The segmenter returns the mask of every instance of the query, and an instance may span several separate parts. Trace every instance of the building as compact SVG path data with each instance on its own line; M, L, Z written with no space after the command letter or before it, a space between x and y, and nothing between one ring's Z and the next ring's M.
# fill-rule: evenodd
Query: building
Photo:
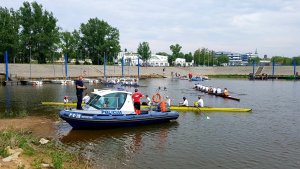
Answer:
M168 59L168 57L167 56L157 55L151 55L150 59L148 60L148 64L150 64L150 66L169 66Z
M229 58L229 65L232 66L237 66L242 65L242 61L241 56L239 53L232 53L226 56L230 57Z
M228 56L229 60L229 61L228 65L231 66L244 66L249 65L248 60L249 62L249 59L254 57L258 57L257 49L254 54L250 52L242 54L238 53L227 52L223 51L216 52L215 55L217 57L225 55Z
M174 65L177 66L185 66L186 64L186 60L183 58L176 58L174 62Z
M138 61L139 55L136 53L124 52L120 52L117 57L117 60L120 65L122 61L123 56L124 58L124 63L125 65L129 65L133 66L138 65ZM148 60L147 61L147 66L169 66L168 59L168 57L167 56L157 55L151 55L150 59ZM145 65L144 61L141 59L139 59L140 66L141 65Z

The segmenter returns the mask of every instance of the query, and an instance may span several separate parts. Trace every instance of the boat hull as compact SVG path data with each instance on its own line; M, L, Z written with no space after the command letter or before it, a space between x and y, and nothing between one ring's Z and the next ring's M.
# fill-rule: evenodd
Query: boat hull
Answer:
M143 125L151 124L156 123L171 122L169 121L175 120L179 117L178 113L173 111L169 112L151 112L139 115L134 114L124 115L109 115L89 114L77 112L67 111L64 110L59 113L60 118L61 118L71 125L74 129L103 129L110 128L125 127Z
M226 96L221 94L211 93L205 91L199 90L200 91L204 93L206 93L210 95L215 95L213 96L221 97L225 99L229 99L237 101L241 101L239 100L241 99L230 96ZM198 90L197 88L196 90Z

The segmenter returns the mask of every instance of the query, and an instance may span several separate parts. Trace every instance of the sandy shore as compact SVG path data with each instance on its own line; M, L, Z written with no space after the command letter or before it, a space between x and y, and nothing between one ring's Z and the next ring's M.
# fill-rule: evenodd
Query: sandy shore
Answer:
M39 137L53 137L55 133L55 122L52 120L48 118L44 117L37 117L29 116L24 118L4 119L0 119L0 130L8 129L13 128L11 129L23 130L27 130L31 132L32 132L33 135Z
M143 76L159 75L162 76L171 77L171 72L176 72L182 75L186 75L191 72L194 75L247 75L253 72L253 66L237 66L235 67L166 67L163 73L163 67L140 67L140 75ZM36 78L65 78L65 65L38 64L31 64L31 77ZM102 78L104 75L104 65L68 65L68 76L74 78L79 76L77 75L83 75L86 77L91 77ZM30 64L9 64L9 73L10 77L26 78L30 77ZM293 75L294 70L294 66L276 66L275 69L275 75ZM106 66L106 77L115 76L122 76L122 66ZM124 69L124 74L126 77L138 75L138 66L125 66ZM272 74L272 66L264 66L264 67L261 73L264 73L270 75ZM1 63L0 68L0 73L4 74L5 70L5 65ZM258 68L258 66L255 66L255 72Z

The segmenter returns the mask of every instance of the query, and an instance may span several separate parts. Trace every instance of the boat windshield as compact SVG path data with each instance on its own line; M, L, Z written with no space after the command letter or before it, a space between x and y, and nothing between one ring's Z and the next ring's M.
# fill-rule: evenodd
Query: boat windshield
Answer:
M87 104L97 109L105 109L120 110L123 106L127 97L127 94L125 93L111 93L103 96L101 96L94 94L92 95L90 100Z

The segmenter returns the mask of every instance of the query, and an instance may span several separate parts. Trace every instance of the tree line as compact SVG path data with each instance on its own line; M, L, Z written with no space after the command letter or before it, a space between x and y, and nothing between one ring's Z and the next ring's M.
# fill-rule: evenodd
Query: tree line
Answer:
M87 23L82 23L79 29L71 32L61 30L57 24L57 20L53 15L53 13L46 10L41 5L36 2L24 2L22 6L17 10L0 7L0 54L3 56L5 51L8 51L9 55L9 62L14 63L28 63L32 60L36 60L40 63L52 62L58 59L62 54L66 54L68 56L68 60L74 59L78 62L79 59L91 59L93 64L103 64L104 55L106 55L109 62L113 62L113 57L120 51L119 36L119 30L113 27L106 22L97 18L89 19ZM1 56L0 62L4 63L4 57Z

